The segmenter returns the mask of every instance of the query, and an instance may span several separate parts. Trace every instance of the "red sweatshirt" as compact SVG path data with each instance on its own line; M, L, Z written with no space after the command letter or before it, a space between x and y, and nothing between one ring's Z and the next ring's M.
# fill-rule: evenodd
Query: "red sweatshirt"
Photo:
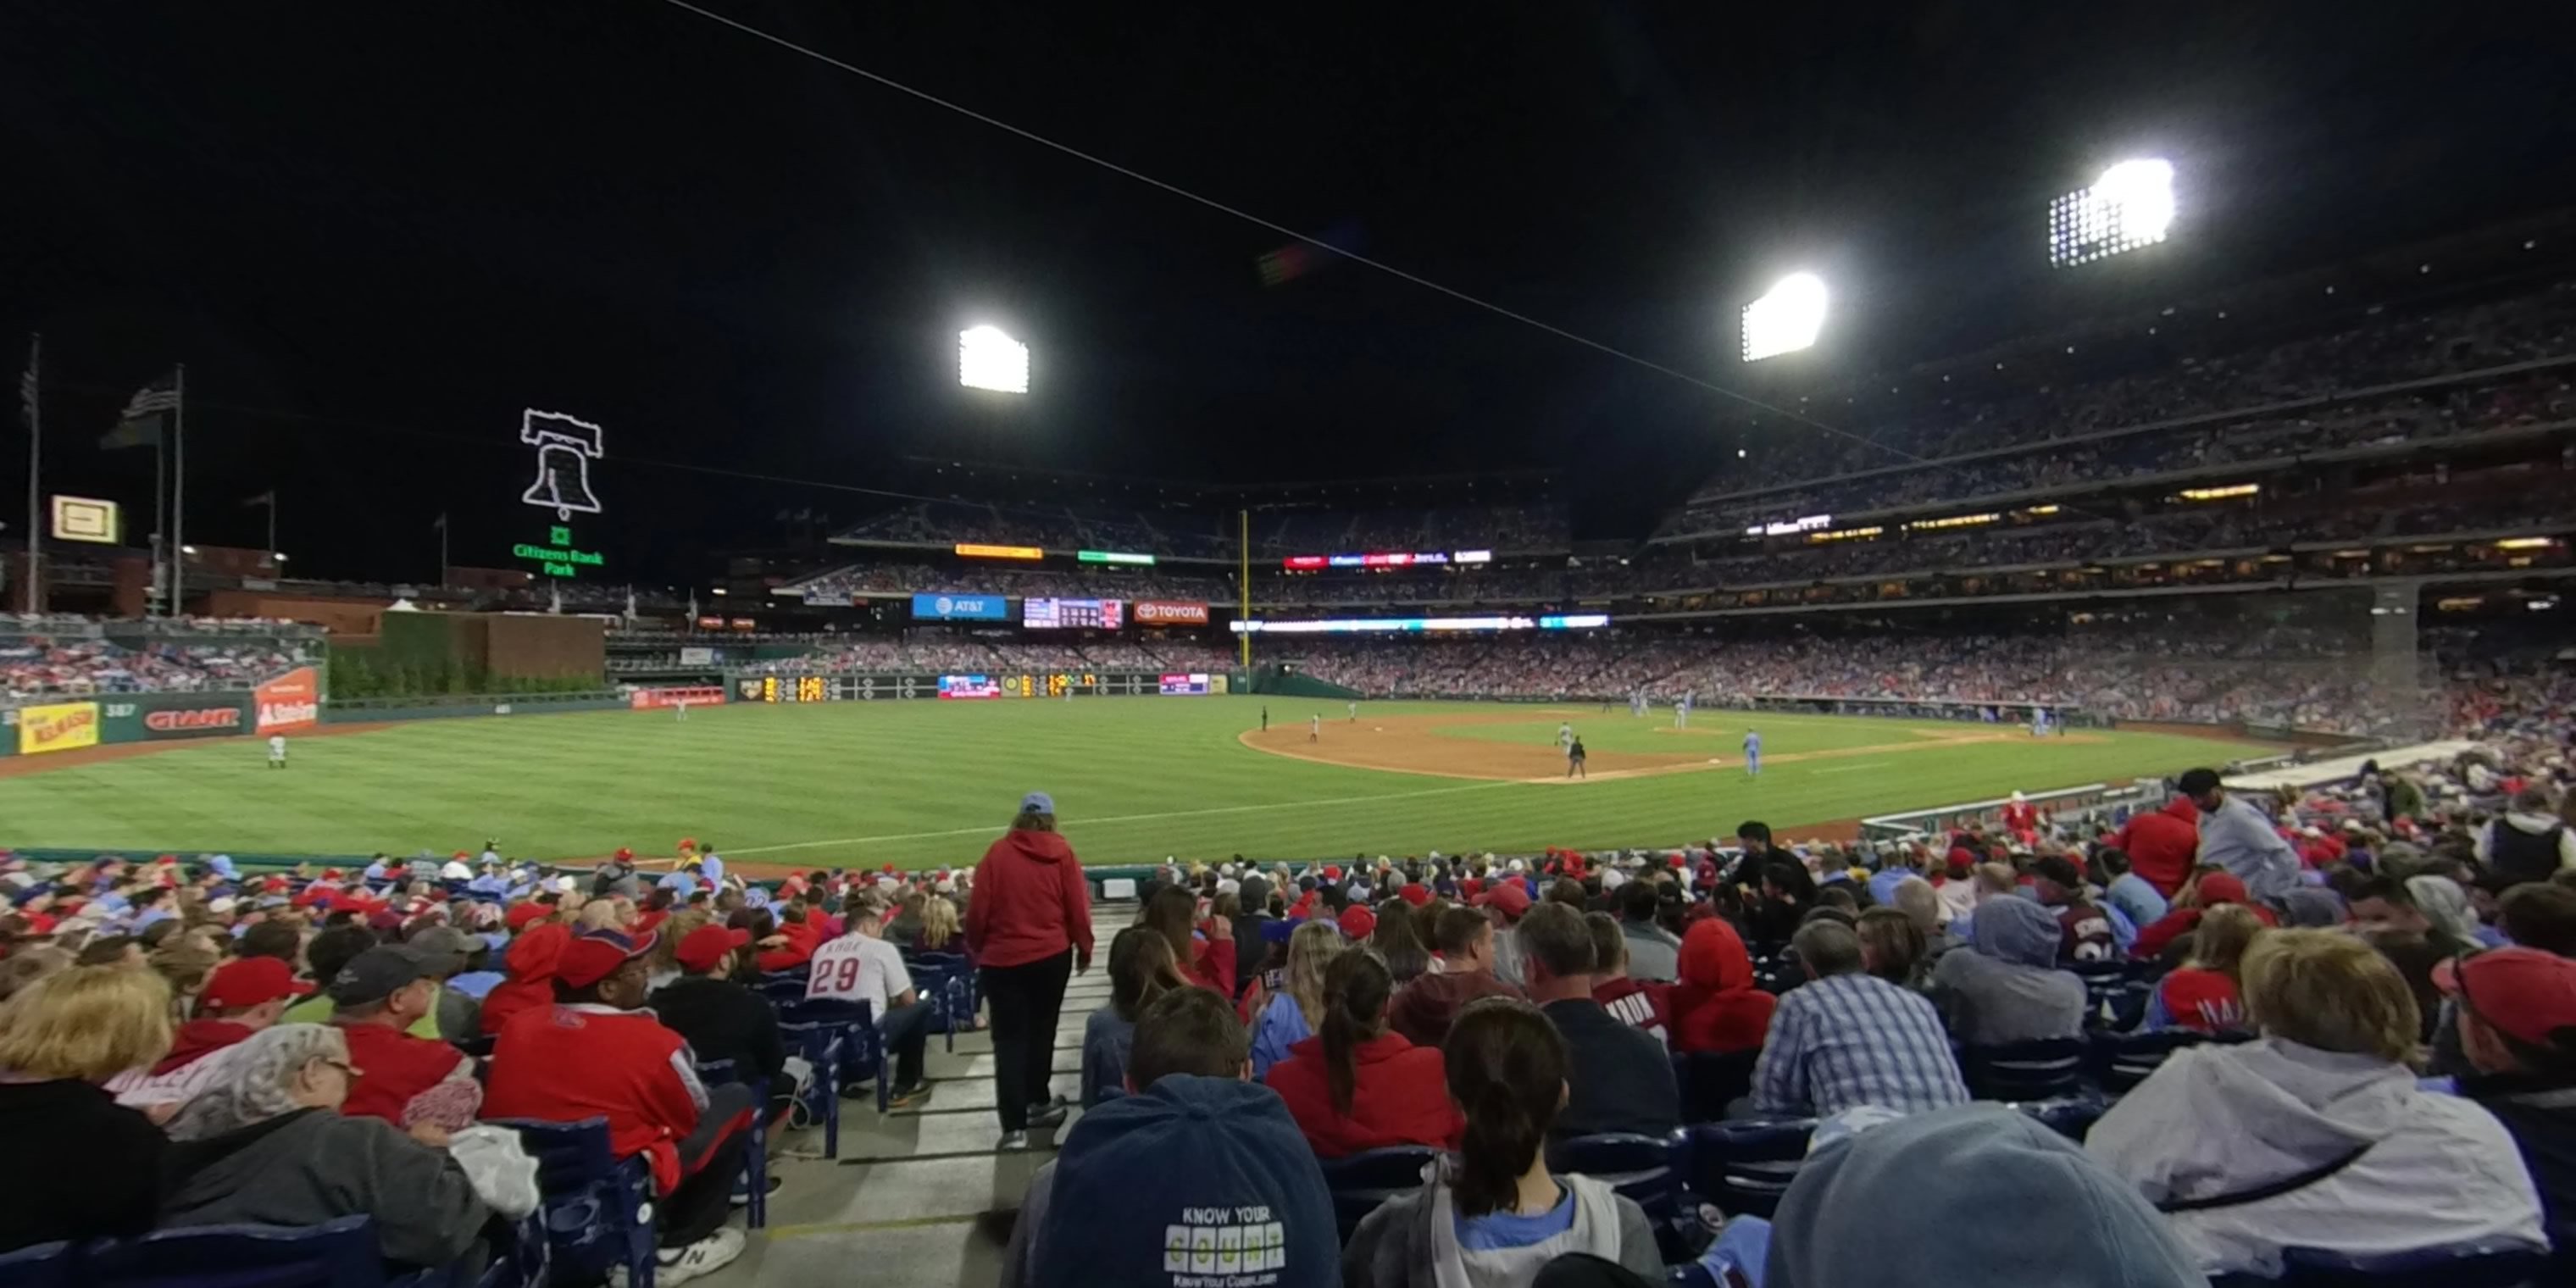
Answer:
M1755 986L1748 952L1730 923L1715 917L1689 926L1679 956L1680 981L1671 992L1671 1049L1678 1052L1726 1052L1758 1048L1764 1044L1777 999Z
M206 1055L250 1038L256 1030L232 1021L213 1019L190 1020L179 1027L173 1045L167 1055L149 1071L155 1076L163 1075L183 1067Z
M484 1035L497 1035L511 1018L527 1010L549 1006L553 1003L552 977L561 954L573 937L571 929L560 923L547 923L522 934L508 949L505 958L509 979L493 988L481 1002L479 1028Z
M1015 829L994 842L978 864L966 918L966 935L984 967L1008 967L1038 962L1076 947L1084 960L1093 954L1093 938L1087 885L1070 845L1058 833Z
M2177 796L2162 810L2135 815L2113 838L2113 845L2128 855L2133 871L2170 899L2180 889L2194 862L2198 849L2197 808L2188 797Z
M1338 1158L1365 1150L1400 1145L1456 1147L1465 1122L1447 1094L1443 1056L1438 1048L1417 1046L1392 1031L1357 1045L1353 1051L1355 1070L1350 1116L1338 1114L1332 1102L1322 1038L1316 1035L1290 1045L1289 1057L1271 1068L1266 1083L1279 1094L1319 1158Z
M789 970L808 963L822 940L817 926L802 922L787 922L778 926L778 933L788 941L784 946L759 953L756 958L757 967L761 972L771 973Z
M2278 926L2278 919L2270 909L2251 902L2242 880L2226 872L2214 872L2200 879L2197 894L2203 906L2174 909L2166 916L2141 929L2129 952L2138 960L2155 960L2178 936L2195 931L2207 907L2230 903L2247 906L2266 927Z
M701 1111L680 1068L689 1058L684 1040L647 1012L617 1012L595 1007L551 1006L525 1011L503 1028L493 1057L483 1107L487 1119L533 1119L565 1124L599 1116L608 1120L612 1152L619 1158L647 1154L658 1194L668 1196L689 1169L678 1155L676 1144L696 1128Z
M1669 1046L1670 1039L1670 998L1673 986L1620 976L1600 983L1593 989L1593 998L1614 1018L1650 1034Z
M415 1097L447 1080L467 1057L450 1043L415 1036L378 1024L347 1024L339 1026L348 1046L351 1064L360 1070L341 1109L344 1116L380 1118L399 1127L411 1126L404 1113Z
M1190 983L1216 992L1222 997L1233 999L1236 979L1236 948L1232 938L1206 937L1197 951L1194 960L1183 972Z

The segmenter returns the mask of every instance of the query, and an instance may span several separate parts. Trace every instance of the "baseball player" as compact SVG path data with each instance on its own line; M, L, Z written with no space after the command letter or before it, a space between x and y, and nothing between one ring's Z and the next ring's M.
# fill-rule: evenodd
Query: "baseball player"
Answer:
M1318 742L1320 738L1320 713L1310 716L1310 742Z
M286 766L286 737L282 734L271 734L267 741L269 769L282 771Z
M1352 723L1356 722L1356 713L1357 705L1355 701L1347 702L1348 721Z
M1743 746L1749 776L1758 778L1760 771L1760 764L1762 741L1758 732L1749 729L1744 739Z
M1557 737L1561 750L1569 750L1575 740L1575 736L1569 723L1561 722Z

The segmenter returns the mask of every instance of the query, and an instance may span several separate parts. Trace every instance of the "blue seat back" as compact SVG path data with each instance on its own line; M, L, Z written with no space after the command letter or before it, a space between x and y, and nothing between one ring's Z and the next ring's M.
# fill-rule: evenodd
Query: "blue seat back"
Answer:
M1718 1206L1728 1216L1752 1215L1769 1218L1802 1164L1815 1123L1809 1119L1749 1120L1703 1124L1688 1129L1690 1136L1688 1181L1690 1190Z
M134 1239L92 1242L79 1249L79 1283L104 1288L379 1288L385 1275L371 1216L348 1216L314 1227L228 1225L162 1230Z
M2087 1047L2084 1039L2070 1038L1963 1048L1959 1052L1961 1068L1971 1093L1979 1099L2021 1102L2047 1100L2080 1092Z
M1610 1184L1620 1193L1636 1202L1659 1229L1667 1227L1681 1215L1682 1168L1677 1163L1678 1152L1686 1147L1686 1129L1667 1135L1619 1133L1575 1137L1551 1143L1548 1149L1549 1168L1558 1173L1579 1173Z
M649 1167L642 1158L620 1160L612 1153L607 1120L596 1118L571 1124L529 1120L496 1120L491 1124L516 1131L538 1167L546 1234L557 1270L567 1278L603 1277L610 1266L648 1266L653 1261L653 1190Z
M1347 1242L1361 1220L1392 1196L1413 1191L1423 1184L1424 1171L1440 1157L1441 1150L1425 1146L1397 1146L1359 1152L1342 1158L1319 1160L1332 1200L1342 1242Z
M2092 1037L2090 1053L2094 1076L2106 1093L2116 1096L2127 1092L2155 1071L2173 1051L2210 1040L2205 1035L2190 1030L2170 1029L2143 1033L2097 1033Z
M1753 1075L1761 1053L1759 1048L1745 1051L1717 1053L1673 1053L1671 1060L1681 1096L1684 1123L1712 1122L1723 1118L1729 1104L1750 1094Z

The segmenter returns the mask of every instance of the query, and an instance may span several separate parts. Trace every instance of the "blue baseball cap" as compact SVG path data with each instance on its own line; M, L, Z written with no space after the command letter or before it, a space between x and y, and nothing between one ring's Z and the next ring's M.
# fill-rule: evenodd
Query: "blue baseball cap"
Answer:
M1024 814L1030 813L1055 814L1055 804L1050 794L1041 791L1027 793L1023 798L1018 811Z

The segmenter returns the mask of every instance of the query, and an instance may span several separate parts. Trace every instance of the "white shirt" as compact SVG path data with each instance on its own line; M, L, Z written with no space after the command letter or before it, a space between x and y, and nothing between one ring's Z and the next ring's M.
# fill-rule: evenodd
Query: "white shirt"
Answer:
M443 880L470 880L474 875L474 869L463 861L451 859L442 866L440 874Z
M282 756L286 748L286 740L283 735L272 735L267 742L271 756Z
M915 987L899 951L884 939L849 932L818 947L811 960L807 999L825 998L870 1002L877 1017L882 1018L899 996Z

